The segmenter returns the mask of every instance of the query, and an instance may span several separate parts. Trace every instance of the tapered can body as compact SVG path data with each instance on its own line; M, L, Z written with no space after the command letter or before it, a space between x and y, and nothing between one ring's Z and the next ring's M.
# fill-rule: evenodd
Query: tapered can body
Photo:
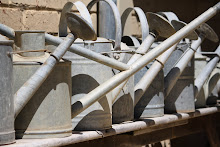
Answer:
M16 138L49 138L64 137L72 135L71 116L71 106L70 102L71 94L71 63L68 61L60 61L55 67L51 73L39 88L16 118L15 122ZM17 53L14 57L14 92L16 92L36 71L47 58L49 55L47 54L33 58L35 57L27 57L19 56Z
M64 59L71 61L72 65L71 75L72 79L71 78L72 84L72 96L71 101L72 105L85 95L87 94L98 86L106 81L112 77L112 68L108 67L104 65L88 59L86 58L70 52L68 52L64 55ZM72 124L73 130L103 130L111 127L112 123L112 98L111 93L106 94L103 98L93 104L85 110L72 119ZM83 41L79 39L75 40L75 44L81 46L98 53L111 52L112 47L112 43L108 40L103 38L99 38L95 41ZM74 109L71 110L74 112Z
M9 54L11 53L13 49L12 50L13 41L0 41L0 145L7 144L9 144L15 142L14 122L14 108L13 89L12 91L13 85L13 69L12 56Z

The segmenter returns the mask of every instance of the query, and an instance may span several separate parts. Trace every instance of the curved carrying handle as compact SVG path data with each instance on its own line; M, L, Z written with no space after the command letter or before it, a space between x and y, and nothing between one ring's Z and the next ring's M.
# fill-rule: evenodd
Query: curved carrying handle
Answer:
M94 0L90 2L87 6L88 10L92 10L90 9L94 6L93 5L100 1L106 2L111 8L113 12L115 19L115 25L116 29L115 42L114 50L121 50L121 40L122 34L120 15L117 7L113 1L109 0Z
M179 21L179 19L175 13L171 12L158 12L157 14L161 15L162 16L167 18L170 23L172 20L176 20Z
M65 15L66 13L71 11L72 7L75 6L79 12L82 17L92 25L92 20L89 12L85 5L80 1L76 1L78 2L67 2L64 6L62 10L59 24L59 37L66 37L68 33L67 32L67 24Z
M122 32L124 32L124 30L125 24L129 15L132 11L133 10L135 11L139 18L141 26L142 34L142 40L143 40L148 36L149 32L149 28L146 16L145 15L145 14L141 8L137 7L131 8L132 7L128 8L123 12L123 13L121 17L122 25Z

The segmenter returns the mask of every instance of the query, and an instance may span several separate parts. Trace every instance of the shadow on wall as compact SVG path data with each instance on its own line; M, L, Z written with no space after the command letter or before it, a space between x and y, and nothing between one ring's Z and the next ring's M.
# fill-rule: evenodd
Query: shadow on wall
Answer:
M179 1L173 0L133 0L134 6L142 8L144 12L151 12L170 11L175 12L179 19L187 23L188 23L205 11L209 8L213 6L219 2L219 0L177 0ZM220 34L219 21L220 23L220 15L216 15L207 22L215 31L218 34ZM213 49L213 51L217 48L218 44L219 43L214 43L210 41L206 40L205 40L202 46L202 50L205 51L206 51L209 49Z

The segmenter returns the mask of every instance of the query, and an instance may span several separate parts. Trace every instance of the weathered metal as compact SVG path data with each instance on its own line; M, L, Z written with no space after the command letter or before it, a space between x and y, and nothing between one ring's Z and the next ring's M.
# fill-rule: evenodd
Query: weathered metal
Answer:
M129 78L126 84L122 89L118 95L115 95L117 96L112 98L115 99L115 100L112 107L112 122L116 124L117 123L121 123L125 121L129 121L134 119L134 76L133 76ZM141 24L142 33L142 40L144 40L147 36L149 34L148 30L149 31L148 25L146 17L144 13L140 8L136 7L132 8L129 8L124 11L121 17L122 21L122 30L124 30L125 23L130 12L132 12L132 10L134 10L138 16L139 19ZM124 63L128 63L132 55L128 53L127 54L121 53L120 56L119 61L123 62ZM118 71L114 70L114 74L116 74L120 72L121 71ZM136 38L132 37L129 37L134 39L132 40L136 40L136 44L138 42ZM139 44L137 47L138 47L141 45Z
M109 6L109 4L103 1L100 1L98 4L98 27L99 25L98 30L98 35L101 37L108 38L106 39L111 39L115 40L116 39L115 34L116 36L116 30L117 28L115 26L114 11L113 13L111 6ZM110 0L114 3L117 4L117 0Z
M50 74L22 110L17 116L15 120L15 124L16 138L53 138L70 136L72 134L71 115L70 99L71 97L71 63L66 61L61 61L56 64L54 68ZM14 82L13 89L15 93L41 66L44 62L50 55L46 53L44 56L36 57L24 57L17 54L14 55L14 63L13 67L14 73Z
M147 67L149 68L146 73L142 73L144 74L138 78L140 79L138 82L135 86L135 119L150 117L154 117L163 116L164 114L164 97L163 93L164 85L164 79L162 67L163 69L164 65L171 53L175 50L176 46L177 45L175 45L165 52L154 61L151 66ZM167 18L171 18L172 17L167 14ZM139 78L142 77L141 79Z
M12 56L10 56L10 52L14 51L13 50L12 48L14 41L4 40L1 38L0 43L0 69L1 67L0 74L0 122L0 145L7 144L9 144L15 142L14 122L14 100L12 91L13 81L13 69Z
M215 54L216 52L216 56L211 59L206 65L207 66L202 67L201 66L202 70L195 80L195 88L194 86L195 94L194 92L195 98L195 102L196 108L198 108L205 107L207 103L208 104L215 104L217 101L217 97L213 95L210 95L212 91L217 83L220 77L220 75L218 72L214 73L213 74L212 73L215 68L217 64L219 61L220 50L220 46L216 49ZM211 77L211 73L212 75Z
M141 79L135 87L135 118L138 119L140 118L162 116L164 113L164 103L163 88L164 90L163 84L164 78L162 68L165 68L165 66L175 52L176 47L182 47L182 45L177 45L177 44L173 46L168 50L158 57L150 68L146 73ZM194 36L195 32L192 32L189 36L191 40L196 38L190 37L190 36ZM179 28L175 30L177 31L181 28ZM175 24L173 28L176 28ZM183 28L186 25L182 25Z
M192 31L198 27L203 23L212 17L219 12L220 3L218 3L218 4L210 8L205 12L191 22L186 26L157 46L157 47L150 51L142 57L137 60L136 62L131 65L129 70L125 71L122 72L116 75L107 81L90 92L85 96L72 105L72 107L75 110L71 117L73 117L77 115L81 112L100 99L117 86L119 85L128 78L134 74L139 70L145 66L164 52L173 45L175 44L190 33Z
M167 96L172 88L175 84L176 81L183 71L184 69L187 65L193 56L195 52L203 41L206 38L213 41L216 41L216 35L212 35L216 33L206 24L203 24L199 27L205 29L200 29L200 34L198 39L192 43L191 47L190 47L186 50L188 51L184 53L184 56L182 56L180 61L178 61L174 67L173 71L171 73L171 70L167 76L166 75L165 82L165 91L164 91L166 96Z
M83 47L79 46L75 44L74 44L69 48L69 52L71 52L87 58L97 62L105 65L119 70L122 71L129 69L129 66L124 63L118 61L112 58L110 58L99 53L94 52ZM57 37L47 34L45 34L45 38L47 43L53 45L58 46L63 40L61 38Z
M15 117L16 117L28 102L41 85L52 71L57 62L58 62L65 53L67 50L75 40L74 36L70 34L66 38L56 49L51 55L44 63L26 83L16 92L14 96L15 102ZM71 31L72 32L76 35L82 35L80 36L75 36L85 39L92 39L92 40L96 39L95 33L91 26L83 19L80 17L76 15L72 15L69 13L67 17L67 22L69 27ZM90 35L86 35L89 31ZM73 28L72 24L73 25L75 26Z
M150 76L149 78L148 72L150 69L154 69L155 71L155 65L154 63L148 68L150 68L137 84L136 83L135 90L135 100L134 115L135 119L137 119L149 117L159 117L164 115L164 97L163 93L164 81L163 83L164 77L163 70L158 71L160 72L155 73L154 77L155 77L151 84L147 87L149 88L145 88L145 85L141 84L144 82L146 83L146 81L143 81L144 76L147 75L147 79L149 80ZM138 86L142 86L138 88L137 89ZM159 61L157 64L159 63L159 65L160 65ZM153 61L156 62L158 62L157 61ZM145 91L143 90L146 89ZM153 66L154 64L154 68Z
M34 31L31 30L27 31L15 31L15 39L16 49L17 51L21 50L23 51L34 50L38 50L45 49L45 31ZM24 53L19 53L20 55L28 57L33 56L39 56L44 55L44 52L22 52Z
M172 53L164 66L163 71L164 69L164 76L166 76L171 69L172 69L175 64L180 58L184 52L185 52L189 45L190 44L185 41L187 40L181 40L179 44L174 52ZM172 16L175 14L171 13L172 14L170 17L170 13L164 13L164 14L167 18L168 19L172 21L172 24L176 31L180 30L182 28L187 24L183 22L175 19L179 19ZM194 30L193 32L189 34L189 35L184 38L186 39L194 40L198 39L198 36L196 32Z
M126 22L129 15L133 10L137 15L140 21L142 36L141 41L144 41L149 34L149 26L147 21L146 16L142 9L139 8L139 7L136 7L132 8L127 8L123 13L121 17L122 25L122 32L124 32ZM122 38L122 42L126 43L130 48L137 49L139 46L140 48L140 43L138 39L132 36L123 36ZM142 74L146 72L146 68L144 67L134 75L134 86L137 83L140 78L139 76L144 75Z
M128 8L123 12L121 17L122 29L122 34L124 34L123 31L124 33L125 24L129 15L132 11L136 11L134 12L137 14L139 21L140 19L141 32L142 36L142 40L146 40L144 39L148 36L149 32L149 28L147 20L145 15L142 9L138 7L130 8L130 7Z
M3 24L0 24L0 34L1 34L8 37L9 38L14 39L15 35L15 33L13 29Z
M145 54L150 48L150 47L154 41L155 41L158 36L164 37L164 38L172 35L175 31L174 29L168 21L159 15L158 15L154 13L147 13L148 23L151 28L150 29L150 33L142 43L140 47L135 51L139 53L138 54L134 54L128 62L127 64L130 65L132 64L142 56L140 53L141 53ZM125 82L121 84L119 86L113 90L113 102L114 102L117 96L125 84ZM138 78L139 78L143 75L138 75L137 79ZM166 31L164 32L161 30L165 29L166 27ZM138 81L140 80L136 80L134 81Z
M71 93L70 89L71 87L71 66L70 62L65 61L59 61L55 66L51 73L39 88L16 118L15 121L16 138L42 138L61 137L70 136L72 133L70 101ZM25 53L31 53L29 54L13 54L13 63L14 61L13 70L13 89L14 93L30 78L45 61L50 55L47 53L41 52L41 54L37 54L38 49L45 49L45 35L44 31L15 31L15 46L20 47L18 51ZM34 52L25 52L28 50L32 50Z
M103 6L104 6L104 8L101 8L102 14L98 15L101 16L100 20L102 21L99 23L106 26L98 26L101 27L100 30L102 32L98 32L101 33L104 37L105 35L108 39L113 38L114 38L115 42L114 46L114 50L121 50L120 46L122 34L121 25L120 14L117 7L115 3L113 3L117 0L92 0L87 6L88 10L92 10L91 9L95 4L99 2L103 2L103 3L99 4ZM109 8L111 8L114 15L114 21L109 20L112 19L113 17L111 15L112 13L109 13ZM103 5L104 2L109 6L107 9L105 6L107 5ZM113 33L109 33L110 31L116 31ZM104 15L108 15L105 19L105 16ZM109 26L112 25L113 25L114 23L114 26ZM109 31L106 31L107 29ZM112 17L112 18L108 18L111 17ZM106 35L105 32L107 33ZM108 36L108 32L109 34ZM114 35L116 36L113 36Z
M101 84L112 77L112 68L106 66L96 62L90 60L83 57L70 52L68 52L62 57L65 59L71 61L72 65L71 66L72 88L71 86L72 91L71 104L73 104L82 97ZM112 101L111 92L103 98L75 117L72 117L72 130L102 130L110 128L112 124L112 104L111 99ZM97 53L108 52L112 51L112 46L113 42L103 38L98 37L96 41L87 41L79 40L75 41L75 44ZM88 11L85 6L83 10L81 6L81 10L84 12ZM63 9L61 16L63 16L63 13L70 13ZM62 20L60 18L60 26L64 26ZM115 18L117 23L120 19L120 17ZM59 32L59 34L65 34L65 32ZM72 109L72 113L76 110ZM60 29L60 31L67 29ZM68 3L64 6L65 8ZM119 37L121 36L116 36Z
M219 60L220 50L220 46L216 49L215 54L216 52L217 56L211 59L203 69L201 73L198 76L195 81L195 91L194 95L196 99L197 97L197 96L203 86L205 82L212 72L213 70L216 66ZM210 89L213 89L214 88L214 84L211 84L210 86L212 85L213 88Z
M164 106L163 85L163 72L162 70L158 71L156 70L160 68L156 68L157 64L158 63L155 64L151 63L146 69L145 67L145 72L138 72L138 73L135 80L137 82L135 86L135 106L134 110L135 112L134 114L136 119L147 117L151 117L162 116L164 115ZM160 37L167 38L167 37L172 35L175 31L171 24L162 17L158 15L152 13L148 13L147 16L151 32L155 32L155 30L156 30ZM156 71L155 74L149 74L154 76L153 80L148 79L149 73L149 72L153 72L151 71ZM159 62L159 67L161 64L161 69L163 67L163 63L161 63L158 59L154 62ZM172 47L168 52L168 54L170 50L172 52L175 48L176 47ZM152 69L148 72L149 68L151 68ZM152 81L149 84L148 81ZM152 64L155 66L151 67ZM146 77L144 77L145 75L146 73Z
M208 57L203 55L199 52L198 51L200 49L197 49L197 51L195 54L195 78L200 74L203 68L203 66L204 68L207 63Z
M112 68L106 66L96 62L70 52L67 52L63 58L68 60L72 62L71 76L72 78L72 93L71 104L73 104L78 101L78 100L104 82L112 77ZM102 130L110 128L112 124L112 99L111 92L104 97L92 105L87 109L75 117L72 117L72 128L75 130ZM79 40L74 43L81 46L98 53L105 52L110 52L112 48L112 42L106 39L97 37L99 38L95 41L87 41ZM74 113L75 109L72 109L72 113Z
M180 112L191 112L195 111L194 96L194 54L204 39L206 37L211 40L215 40L215 38L213 34L215 34L213 30L206 24L202 24L199 28L203 29L199 29L200 33L200 35L198 39L194 42L192 44L187 50L176 64L170 71L167 75L164 80L165 82L165 87L164 92L166 97L165 98L165 112L167 113Z
M129 66L124 63L122 63L112 58L107 57L98 53L91 51L77 45L74 45L74 44L69 47L69 51L87 58L97 62L105 65L119 70L122 71L129 69ZM47 44L52 45L53 45L57 46L64 41L61 38L57 37L56 37L47 33L45 33L45 40ZM0 33L5 35L11 39L14 39L15 35L15 33L13 29L5 25L1 24L0 25Z
M81 1L77 1L75 2L67 2L63 7L60 18L60 22L61 22L63 23L59 23L59 36L62 37L66 37L68 34L67 29L67 25L66 16L65 16L67 12L71 12L72 7L75 6L76 8L79 12L82 17L92 26L92 22L89 12L87 10L85 5Z

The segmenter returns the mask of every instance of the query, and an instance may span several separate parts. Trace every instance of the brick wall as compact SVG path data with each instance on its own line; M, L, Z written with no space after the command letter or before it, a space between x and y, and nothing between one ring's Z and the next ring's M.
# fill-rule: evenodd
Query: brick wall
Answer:
M9 26L17 30L45 30L51 33L57 33L60 15L62 8L66 2L71 1L77 1L75 0L0 0L0 22ZM180 1L172 0L121 0L117 0L118 7L121 14L128 7L132 7L136 6L142 8L146 12L172 11L176 13L180 19L186 22L190 22L192 20L200 14L218 2L220 0L178 0ZM133 12L129 17L125 28L124 35L133 35L141 37L141 31L140 24L136 16ZM217 15L207 22L215 30L217 34L220 34L219 21L220 23L220 15ZM95 6L91 12L92 19L95 30L97 29L97 17L96 12L97 8ZM206 50L211 48L215 48L218 44L214 44L209 42L210 41L205 41L205 45L203 48ZM92 0L80 0L86 5ZM72 11L76 11L74 7Z
M0 23L2 23L11 27L16 30L44 30L51 33L57 33L61 11L65 3L69 1L76 1L74 0L0 0ZM96 6L93 7L91 11L91 15L93 23L94 28L96 29L96 23L97 19L96 14ZM90 1L91 0L81 0L86 6ZM77 11L76 10L73 6L73 11Z

